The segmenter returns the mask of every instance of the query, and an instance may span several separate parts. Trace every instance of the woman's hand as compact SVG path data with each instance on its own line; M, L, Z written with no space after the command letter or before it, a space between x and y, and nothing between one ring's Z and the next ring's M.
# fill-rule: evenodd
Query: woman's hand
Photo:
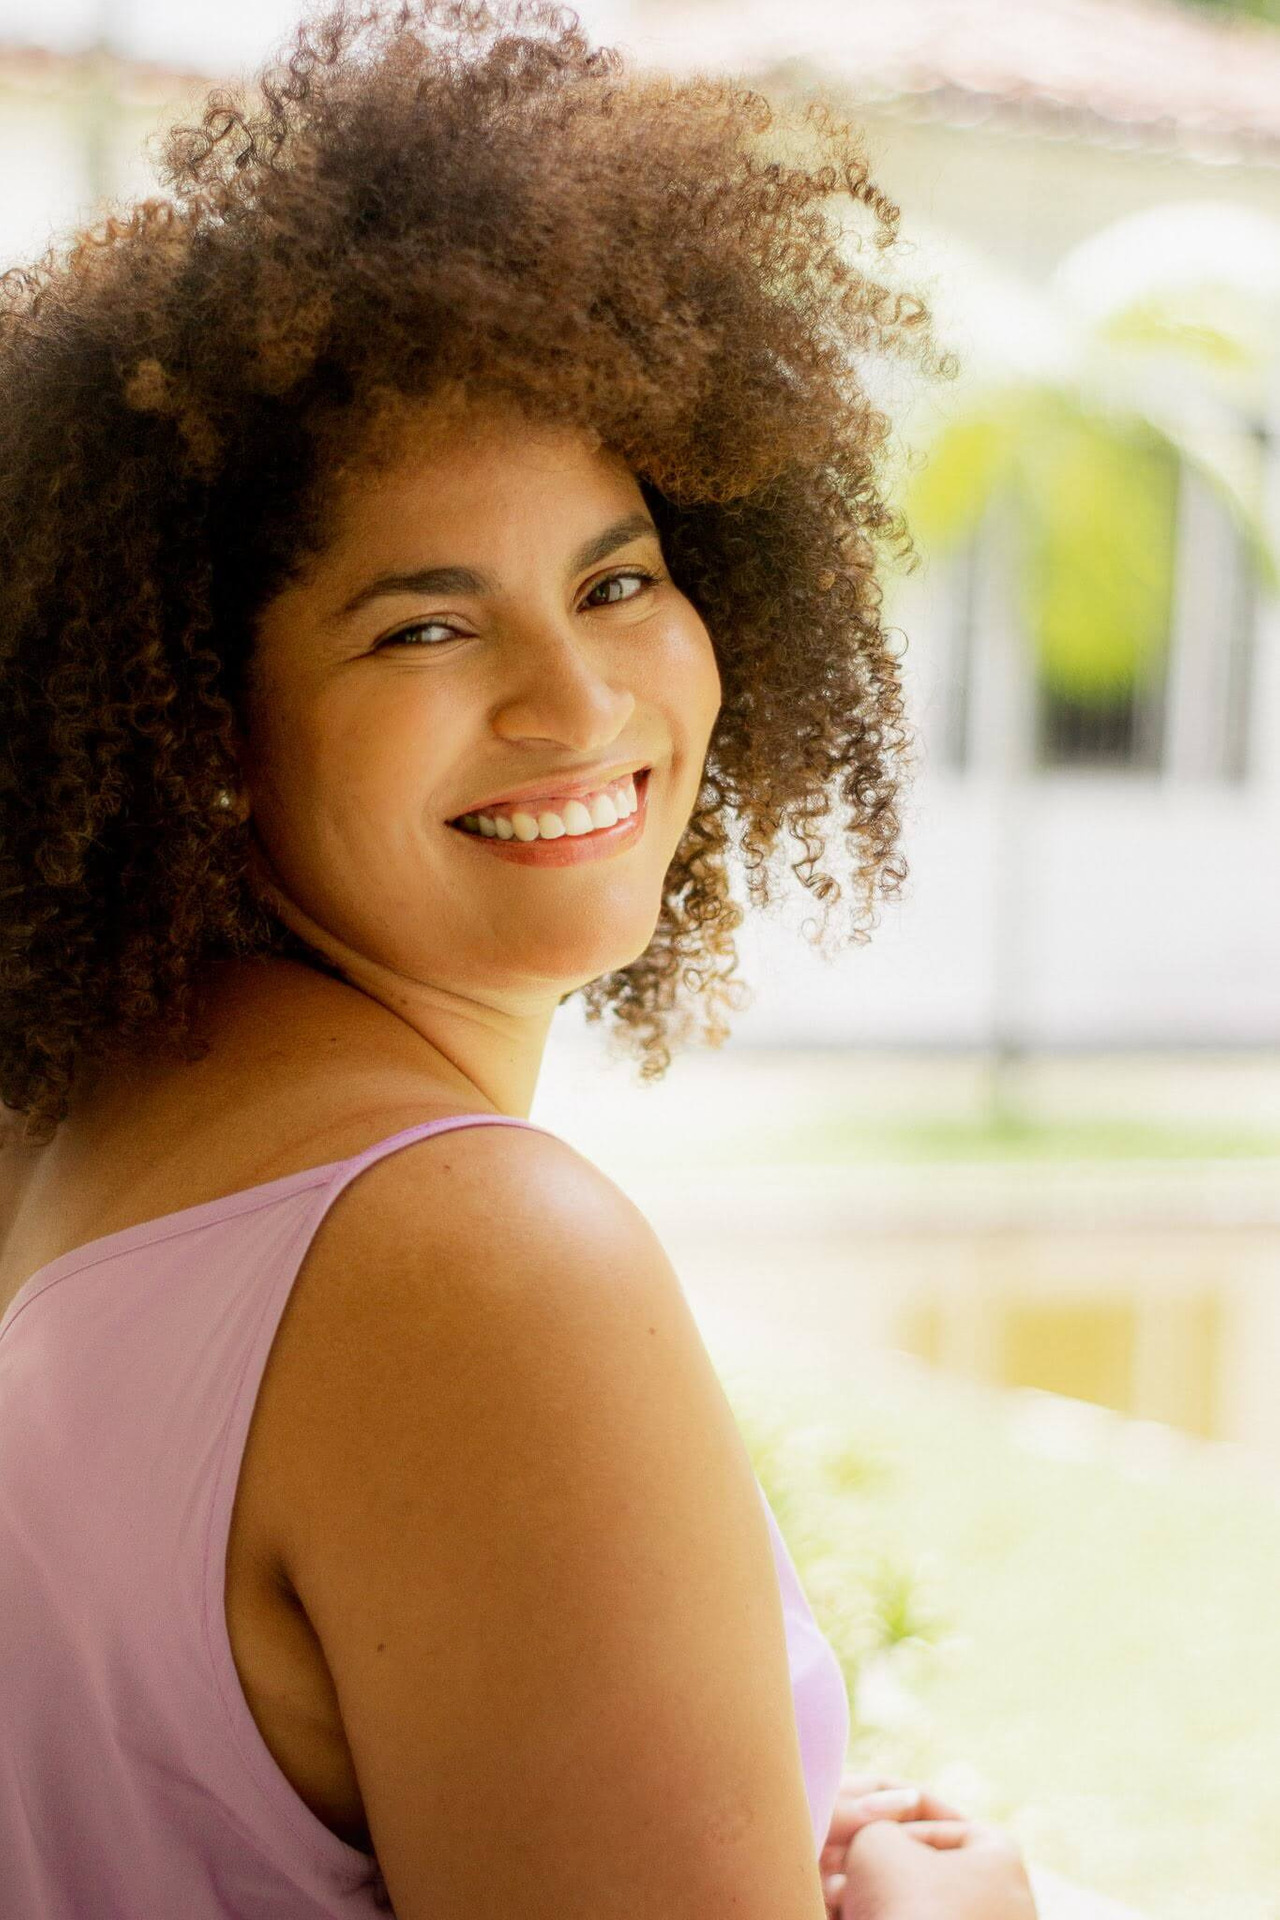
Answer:
M820 1868L828 1914L836 1920L840 1912L840 1894L844 1884L845 1861L849 1844L864 1826L880 1820L957 1822L964 1818L957 1809L926 1790L896 1777L846 1771L841 1781L828 1834L820 1856ZM934 1839L923 1828L917 1836L931 1844L956 1844L952 1841Z
M881 1820L865 1825L847 1849L844 1879L837 1908L838 1920L1037 1920L1037 1909L1025 1864L1015 1840L1000 1828L976 1821L920 1822Z

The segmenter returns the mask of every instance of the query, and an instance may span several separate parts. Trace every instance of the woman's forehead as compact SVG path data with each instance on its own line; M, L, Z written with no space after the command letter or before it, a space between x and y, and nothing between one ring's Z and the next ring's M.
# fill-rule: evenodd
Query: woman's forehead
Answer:
M460 391L456 384L425 396L387 395L363 429L356 446L347 452L352 476L381 474L404 486L444 465L456 467L463 462L481 466L515 460L535 461L543 457L581 463L617 461L618 456L605 446L600 432L589 425L538 418L507 395Z
M405 427L395 445L386 442L376 461L345 465L331 493L328 550L333 550L403 517L416 521L429 510L432 522L498 523L513 510L532 506L552 516L561 500L567 508L570 494L606 504L635 497L639 485L623 459L588 430L530 422L516 414L488 414L470 422L450 420L442 431L434 421Z

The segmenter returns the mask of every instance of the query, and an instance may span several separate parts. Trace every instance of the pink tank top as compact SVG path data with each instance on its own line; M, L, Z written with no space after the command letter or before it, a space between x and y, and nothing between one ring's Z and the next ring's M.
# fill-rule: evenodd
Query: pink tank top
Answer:
M329 1206L355 1176L386 1154L439 1131L481 1124L532 1125L509 1116L469 1114L412 1126L352 1156L118 1231L65 1254L28 1278L0 1322L0 1916L7 1920L332 1920L384 1912L371 1856L336 1837L297 1795L263 1741L237 1680L224 1615L226 1550L243 1449L269 1350L305 1252ZM815 1622L762 1487L781 1591L799 1742L817 1854L825 1840L845 1759L850 1716L841 1667Z

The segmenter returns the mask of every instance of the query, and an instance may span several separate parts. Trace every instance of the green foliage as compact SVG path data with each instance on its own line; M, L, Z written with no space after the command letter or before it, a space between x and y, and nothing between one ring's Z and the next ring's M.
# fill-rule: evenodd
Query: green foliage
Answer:
M926 1602L918 1575L887 1559L882 1559L874 1569L871 1582L875 1609L880 1623L883 1647L894 1647L910 1642L930 1644L935 1642L944 1623L942 1616L931 1603Z
M1041 685L1075 704L1108 707L1158 678L1167 652L1174 595L1179 496L1184 472L1206 485L1230 517L1263 587L1280 591L1280 560L1272 546L1262 509L1262 462L1248 422L1256 416L1273 350L1274 317L1265 299L1213 275L1138 296L1086 324L1047 292L1044 312L1060 338L1057 363L1034 375L987 373L965 381L907 459L899 484L902 508L922 550L944 554L972 540L994 510L1011 549L1021 629L1034 649ZM1198 395L1199 404L1186 410L1172 400L1179 387Z
M939 431L925 462L906 483L903 505L922 546L945 552L972 537L993 504L1010 500L1021 553L1020 589L1022 622L1038 653L1042 681L1074 701L1110 701L1158 670L1167 640L1173 589L1177 459L1167 440L1139 417L1111 417L1078 397L1052 387L1016 385L1007 392L976 394L963 412Z
M1173 593L1178 465L1166 446L1138 424L1115 425L1083 411L1073 413L1046 405L1040 409L1039 431L1021 441L1017 462L1027 544L1021 617L1038 655L1040 680L1049 689L1077 701L1109 701L1156 677L1166 652Z
M891 1493L895 1471L885 1450L833 1430L780 1422L746 1400L741 1386L733 1397L735 1417L754 1468L779 1525L816 1620L840 1661L851 1705L850 1752L863 1745L866 1732L857 1721L859 1681L872 1659L901 1661L904 1651L931 1648L950 1625L925 1571L888 1543L881 1502Z
M713 1141L698 1144L701 1163L708 1167L793 1163L820 1165L976 1161L983 1162L1255 1159L1280 1157L1280 1135L1266 1129L1205 1123L1196 1126L1133 1121L1120 1117L1060 1119L1000 1114L934 1118L874 1119L835 1111L772 1132L756 1120L739 1134L727 1128Z
M816 1617L840 1656L851 1692L865 1673L893 1674L906 1714L851 1722L850 1763L931 1783L970 1815L1006 1825L1032 1861L1134 1906L1153 1920L1276 1920L1280 1837L1267 1784L1280 1773L1280 1644L1268 1600L1280 1581L1280 1503L1275 1489L1188 1440L1166 1462L1138 1446L1144 1430L1117 1420L1068 1421L1072 1403L981 1393L936 1373L886 1381L851 1369L820 1380L790 1369L774 1351L740 1375L730 1399L773 1506Z
M1280 0L1180 0L1188 11L1207 12L1213 14L1251 17L1280 25Z
M1005 395L945 426L932 444L928 460L911 476L906 502L912 526L922 543L940 552L953 548L973 535L989 504L1009 475L1022 405Z
M1164 349L1191 354L1207 365L1226 371L1249 371L1254 356L1235 330L1216 323L1212 314L1193 310L1208 303L1204 293L1193 304L1191 296L1180 290L1181 312L1171 312L1167 299L1154 296L1138 300L1103 324L1100 336L1117 347L1133 348L1146 352Z

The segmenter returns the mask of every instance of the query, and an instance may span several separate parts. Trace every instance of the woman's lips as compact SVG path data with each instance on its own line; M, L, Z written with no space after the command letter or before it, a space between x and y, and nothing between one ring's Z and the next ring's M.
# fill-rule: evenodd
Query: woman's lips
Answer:
M576 865L623 851L641 838L647 818L647 798L651 773L651 769L634 776L637 805L633 813L611 827L576 836L567 834L554 839L524 842L481 835L447 822L459 836L498 858L525 865L552 867Z
M511 812L522 810L534 815L549 806L557 811L563 812L563 804L575 798L585 804L606 792L613 799L628 780L636 783L651 770L650 765L642 765L590 783L577 779L568 781L562 786L536 789L525 795L518 795L470 805L445 822L451 825L461 825L467 820L481 814L510 818Z

